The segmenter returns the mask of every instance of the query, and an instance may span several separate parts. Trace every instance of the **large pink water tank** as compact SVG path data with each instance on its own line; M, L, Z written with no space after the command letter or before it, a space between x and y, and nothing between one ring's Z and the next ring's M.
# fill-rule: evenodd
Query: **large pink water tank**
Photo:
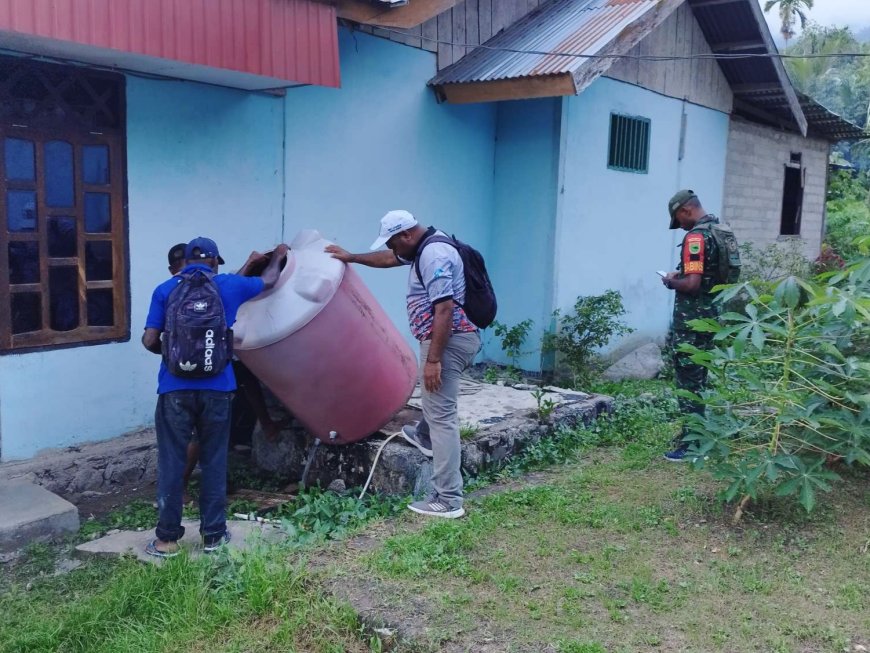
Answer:
M323 252L328 243L316 230L301 231L291 244L287 262L275 287L241 306L234 327L235 353L312 434L327 443L344 444L359 440L377 431L406 403L416 383L417 373L416 357L407 343L354 270Z

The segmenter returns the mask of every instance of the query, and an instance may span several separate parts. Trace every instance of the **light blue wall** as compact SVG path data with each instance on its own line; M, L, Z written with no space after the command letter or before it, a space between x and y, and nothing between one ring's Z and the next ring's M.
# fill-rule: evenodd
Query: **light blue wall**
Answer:
M252 249L265 249L305 228L315 227L350 249L365 250L375 238L381 214L392 208L406 208L431 223L472 242L488 256L493 203L495 105L439 106L425 84L435 73L435 55L343 29L340 33L343 87L339 90L307 87L290 90L285 98L253 94L186 82L128 78L128 161L131 322L131 342L0 357L0 452L4 460L30 457L40 450L113 437L153 423L158 358L144 350L139 342L153 288L166 277L166 252L172 244L203 234L216 240L230 269L244 261ZM410 340L404 305L405 271L360 270L369 286Z
M499 300L498 320L511 327L526 319L533 319L534 325L526 341L525 354L519 362L523 369L538 370L541 362L540 341L549 324L552 311L554 274L553 259L558 172L561 99L544 99L538 100L504 102L499 105L495 168L495 208L493 218L492 254L487 263ZM503 363L509 362L501 349L500 340L488 330L485 352L487 357Z
M663 287L655 270L673 270L677 262L677 245L683 232L668 231L667 201L679 187L694 188L709 211L717 213L721 210L728 131L728 116L724 113L675 100L623 82L601 78L578 96L563 99L563 164L560 183L565 190L559 196L556 246L556 305L567 309L581 295L599 294L608 289L620 290L628 311L627 322L637 330L632 339L662 339L669 326L674 294ZM635 174L607 169L610 112L645 117L651 119L651 148L648 174ZM684 106L687 116L684 158L679 160L681 119Z
M204 234L216 240L230 266L242 263L253 248L276 243L280 239L283 160L281 138L283 120L281 99L183 82L147 80L131 76L128 80L128 130L127 137L131 312L131 338L129 342L0 357L0 422L3 460L30 457L41 449L112 437L153 422L158 357L145 351L139 343L152 289L168 276L166 254L170 245Z
M490 220L493 210L493 167L496 105L438 105L431 90L424 85L436 72L434 54L341 28L339 35L342 77L342 89L307 87L288 91L286 102L286 237L289 241L300 228L315 228L350 251L366 251L377 235L380 217L390 209L408 209L425 225L433 224L478 247L486 257L490 252ZM404 335L411 341L405 310L405 291L408 272L404 269L374 270L358 266L357 270Z

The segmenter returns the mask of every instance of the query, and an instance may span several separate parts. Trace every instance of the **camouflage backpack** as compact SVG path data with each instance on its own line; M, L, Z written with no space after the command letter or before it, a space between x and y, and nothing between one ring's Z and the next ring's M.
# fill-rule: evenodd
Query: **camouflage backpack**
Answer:
M739 280L741 269L741 262L738 244L732 228L725 222L705 222L696 226L696 230L708 230L717 246L718 259L713 262L716 282L720 284L728 284L735 283Z

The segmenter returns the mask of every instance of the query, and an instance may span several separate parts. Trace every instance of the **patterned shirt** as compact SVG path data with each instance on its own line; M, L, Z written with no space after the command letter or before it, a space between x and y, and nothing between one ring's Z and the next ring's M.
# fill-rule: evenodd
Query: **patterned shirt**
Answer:
M465 281L463 264L456 248L446 243L437 242L426 245L419 258L420 280L413 260L398 259L404 264L410 266L407 295L407 312L412 335L419 341L430 340L434 321L434 306L441 302L449 300L454 300L452 332L472 332L477 330L477 326L470 322L461 306L465 299ZM430 228L424 239L434 234L445 235L444 233Z

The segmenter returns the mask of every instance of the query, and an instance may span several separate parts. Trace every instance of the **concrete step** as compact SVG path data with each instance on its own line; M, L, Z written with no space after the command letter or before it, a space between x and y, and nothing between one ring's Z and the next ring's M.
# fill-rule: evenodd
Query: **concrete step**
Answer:
M77 532L80 524L78 510L74 505L40 486L24 480L15 480L0 481L0 552L14 551L23 547L32 542L46 541L67 533Z
M155 537L153 528L146 531L119 531L76 547L77 555L81 557L94 556L103 556L114 557L131 554L135 555L139 560L147 562L161 562L161 559L145 553L144 548ZM270 525L251 521L239 521L231 520L226 523L232 538L227 546L231 549L245 550L260 542L275 542L285 537L284 531ZM198 521L183 520L182 524L185 528L185 534L179 542L182 548L186 550L191 557L197 557L203 553Z

